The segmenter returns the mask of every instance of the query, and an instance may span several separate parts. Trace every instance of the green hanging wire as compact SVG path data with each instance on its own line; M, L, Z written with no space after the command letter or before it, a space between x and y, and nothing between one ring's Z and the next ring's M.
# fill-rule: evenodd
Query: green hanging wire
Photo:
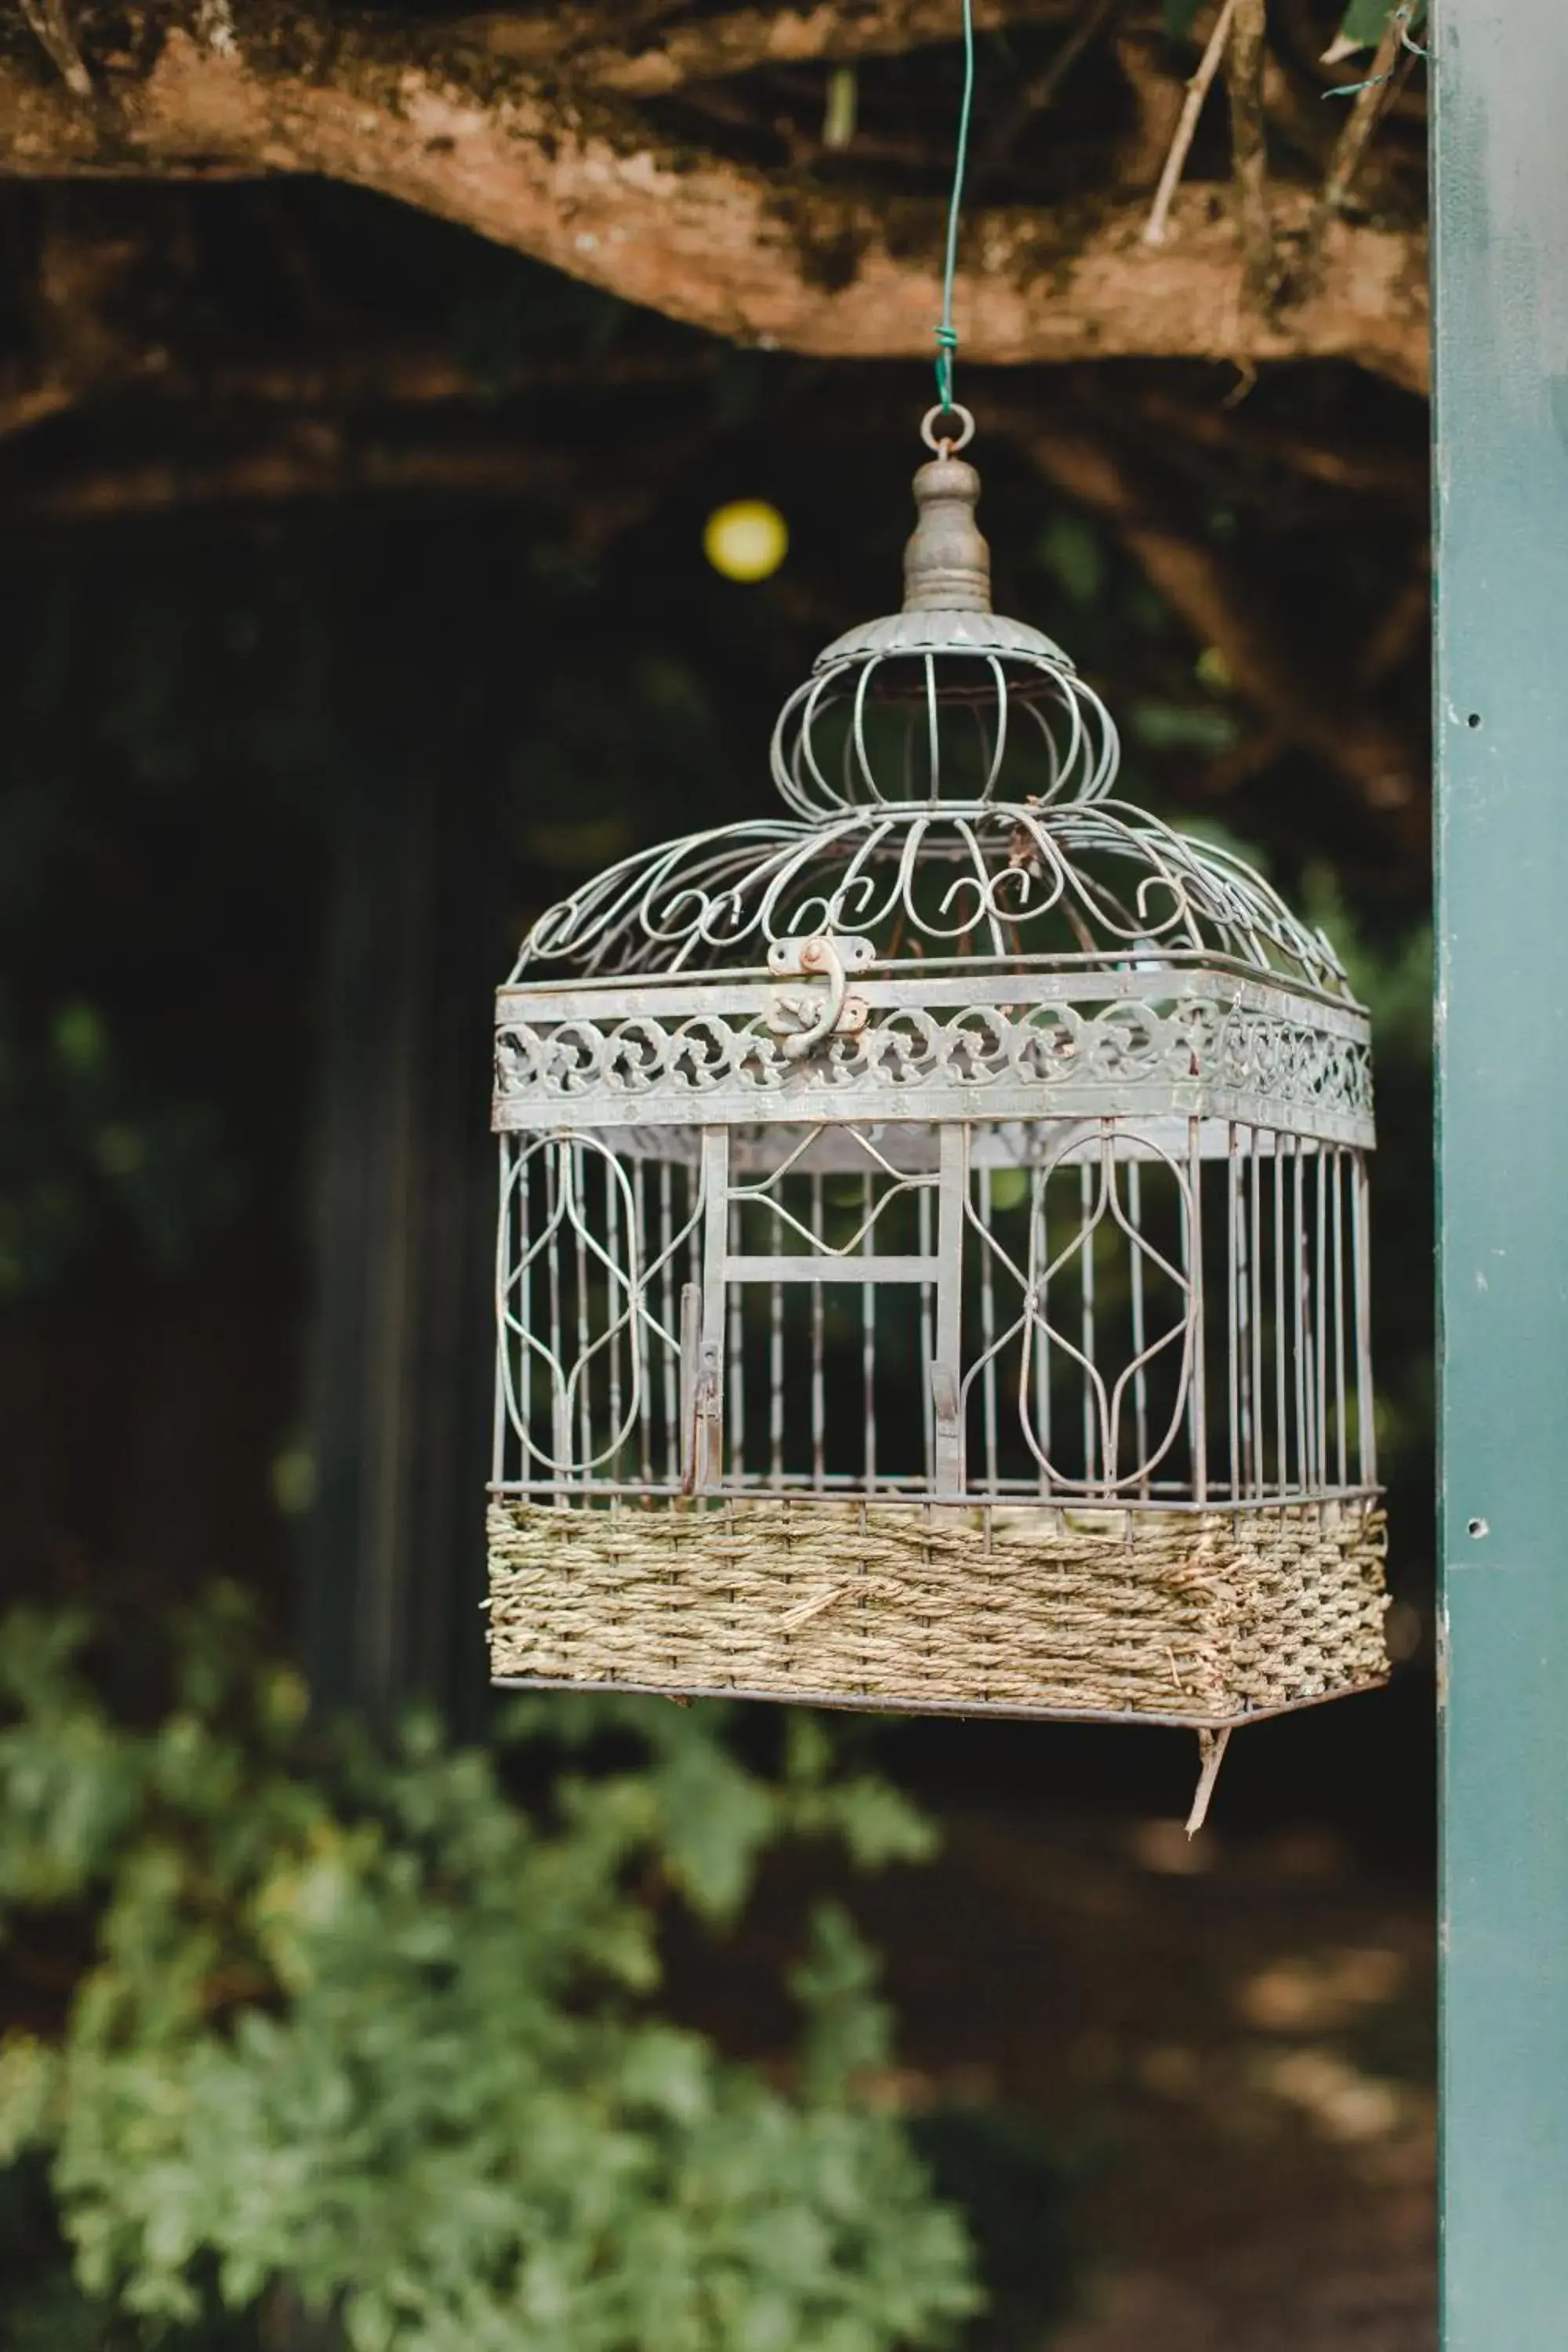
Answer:
M959 339L952 320L959 230L974 87L974 42L973 0L963 0L964 75L948 217L944 263L942 319L934 331L938 347L935 373L941 408L945 415L952 410L953 360Z

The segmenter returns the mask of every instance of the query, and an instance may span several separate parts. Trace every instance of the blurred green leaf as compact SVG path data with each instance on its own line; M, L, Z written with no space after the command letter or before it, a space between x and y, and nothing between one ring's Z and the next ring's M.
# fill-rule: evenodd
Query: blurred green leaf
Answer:
M1380 44L1394 9L1394 0L1349 0L1331 56L1346 54L1352 48L1373 49ZM1413 35L1425 15L1425 0L1405 0L1405 31Z
M95 1073L104 1062L108 1041L102 1018L96 1009L81 1002L62 1006L56 1013L53 1025L55 1047L61 1060L72 1071L85 1075Z
M1339 40L1345 45L1373 49L1381 40L1392 11L1391 0L1351 0L1339 28Z
M1132 739L1154 751L1190 750L1215 755L1234 746L1242 730L1232 712L1208 705L1191 705L1149 699L1135 703L1128 713L1128 730Z
M1073 604L1081 607L1096 603L1103 591L1107 569L1101 536L1094 526L1080 517L1064 514L1053 519L1038 547L1039 562Z

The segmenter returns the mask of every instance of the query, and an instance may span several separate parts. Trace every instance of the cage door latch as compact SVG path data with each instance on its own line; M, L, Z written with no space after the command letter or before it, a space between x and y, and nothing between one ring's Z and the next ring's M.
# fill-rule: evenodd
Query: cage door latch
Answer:
M962 1490L963 1483L963 1454L959 1386L955 1370L948 1363L933 1360L929 1368L934 1422L934 1457L932 1465L932 1483L936 1493L952 1494Z
M874 944L861 936L822 934L774 941L768 952L769 971L778 979L826 980L826 988L772 989L765 1016L769 1029L782 1039L785 1057L801 1061L830 1035L858 1035L866 1026L869 1011L864 1000L847 991L848 975L867 969L874 960Z
M704 1488L719 1468L721 1403L721 1370L718 1347L701 1339L701 1297L698 1284L682 1286L680 1368L681 1492L689 1496Z

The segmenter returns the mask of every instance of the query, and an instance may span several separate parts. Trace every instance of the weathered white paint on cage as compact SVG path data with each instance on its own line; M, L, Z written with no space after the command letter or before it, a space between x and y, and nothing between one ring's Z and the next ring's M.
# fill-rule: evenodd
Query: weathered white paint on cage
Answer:
M773 765L796 822L735 827L638 855L543 916L498 1003L495 1120L502 1146L497 1441L492 1498L492 1661L502 1678L737 1691L854 1705L1144 1716L1215 1727L1374 1682L1384 1673L1382 1534L1373 1448L1364 1155L1373 1141L1369 1027L1330 948L1237 858L1111 801L1117 739L1107 712L1051 641L979 608L932 609L921 526L910 547L906 614L840 639L784 710ZM942 577L951 576L955 508L973 515L975 476L952 457L921 470L916 498L944 507Z

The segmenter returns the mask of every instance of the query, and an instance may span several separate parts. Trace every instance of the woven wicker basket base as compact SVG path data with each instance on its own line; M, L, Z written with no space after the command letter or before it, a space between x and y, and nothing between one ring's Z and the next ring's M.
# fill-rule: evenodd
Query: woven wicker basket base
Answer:
M1068 1514L994 1508L988 1544L979 1511L916 1504L738 1500L706 1506L561 1510L509 1497L493 1500L489 1515L491 1671L497 1680L695 1693L725 1692L818 1704L960 1712L1136 1716L1211 1726L1300 1706L1380 1682L1386 1676L1384 1515L1364 1507L1175 1514Z

